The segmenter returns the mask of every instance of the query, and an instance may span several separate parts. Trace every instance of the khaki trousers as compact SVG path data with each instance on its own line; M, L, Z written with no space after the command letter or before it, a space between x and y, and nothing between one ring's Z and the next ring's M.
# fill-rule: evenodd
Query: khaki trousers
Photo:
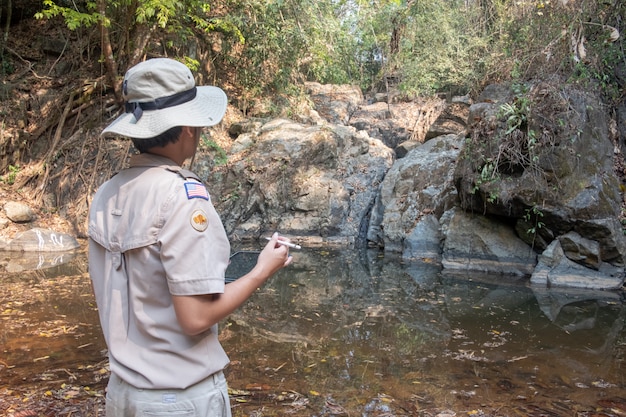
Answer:
M125 382L112 373L107 387L106 402L106 417L150 417L157 416L162 417L166 416L187 417L232 417L231 413L226 380L223 372L219 372L206 379L184 390L161 390L139 389Z

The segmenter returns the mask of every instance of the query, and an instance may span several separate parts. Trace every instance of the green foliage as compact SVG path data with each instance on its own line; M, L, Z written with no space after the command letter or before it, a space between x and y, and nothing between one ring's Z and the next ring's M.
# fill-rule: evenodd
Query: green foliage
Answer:
M531 225L527 231L528 234L532 236L536 235L541 228L546 225L540 220L544 214L537 206L534 206L525 210L523 218L526 222Z
M537 171L538 156L536 153L536 148L538 144L538 139L535 130L529 127L529 121L532 116L531 109L532 102L525 85L516 83L512 85L512 89L515 94L512 102L502 104L497 115L500 120L504 120L505 125L504 132L497 137L502 143L500 147L502 157L497 158L500 160L506 160L510 166L520 166L527 170Z
M488 190L487 201L493 203L498 199L498 184L504 176L516 171L529 169L533 170L538 160L534 150L538 140L533 130L528 128L529 120L531 116L531 100L527 94L527 88L521 84L514 84L512 88L515 94L514 99L501 105L497 114L497 118L503 125L498 131L490 135L490 140L486 141L478 134L468 140L465 157L474 161L475 165L474 185L471 193ZM480 132L479 128L474 132Z
M510 135L516 130L522 130L526 133L528 133L528 121L531 111L531 103L530 99L527 95L528 90L523 84L512 84L512 90L514 91L515 95L513 102L509 103L505 103L501 105L498 113L498 117L505 120L506 128L504 135Z
M600 50L601 52L594 62L589 62L579 61L574 64L572 72L569 78L569 82L581 84L584 86L590 86L597 85L609 100L616 102L620 99L621 95L620 81L616 75L618 73L617 69L626 62L626 56L621 44L618 42L608 42L604 40L595 43L592 47L596 50ZM599 38L604 39L604 37Z
M480 78L487 51L487 39L474 24L476 10L466 8L461 1L436 0L428 2L414 2L407 23L406 33L396 57L398 67L403 69L401 88L405 91L423 95L444 91L468 91Z
M185 5L182 1L174 0L142 0L136 10L136 21L139 23L146 23L153 22L157 23L160 28L165 28L170 21L182 12L186 11Z
M113 52L122 64L125 56L133 55L127 49L141 45L132 35L141 34L140 26L154 39L139 56L149 52L153 55L167 54L187 63L194 70L203 71L209 66L218 71L213 78L232 85L240 95L242 109L263 97L299 94L299 88L305 80L336 84L357 84L366 92L381 90L390 83L408 96L425 95L443 92L457 94L476 90L486 83L513 80L520 83L535 77L563 76L573 82L599 84L608 98L617 100L621 93L616 69L626 61L621 41L615 41L615 33L623 35L623 17L626 13L626 3L586 0L580 2L489 0L470 2L459 0L414 1L410 0L215 0L102 0L105 10L101 15L95 0L43 0L43 8L36 17L50 19L60 16L71 30L100 23L111 28L112 44L121 47ZM511 123L523 125L523 103L516 103L517 108L509 108ZM210 52L204 55L193 50L196 45L198 50Z
M307 29L316 18L314 9L315 3L302 3L295 1L275 1L246 0L242 1L225 1L226 7L234 25L241 29L242 39L246 40L244 47L239 43L223 43L224 53L222 57L226 66L234 70L237 84L241 86L246 97L257 97L271 91L276 92L284 91L297 82L308 36Z
M101 23L106 27L111 27L111 22L125 27L116 28L115 32L120 38L116 43L126 43L126 37L142 25L146 27L157 27L162 29L161 35L165 35L161 42L174 50L184 49L189 51L188 44L190 39L211 33L217 32L233 38L240 42L244 41L242 33L230 20L209 15L211 10L208 3L203 0L102 0L105 10L105 14L99 13L97 2L91 0L74 2L72 7L61 6L59 0L43 0L43 9L34 16L39 19L51 19L61 15L67 27L71 30L92 26L97 23ZM193 69L199 68L200 64L193 56L183 55L177 57L186 63ZM126 51L117 51L118 57ZM145 36L151 36L152 32L147 31Z
M357 58L354 53L357 49L356 39L353 35L350 23L334 19L334 25L327 25L325 21L316 20L312 28L313 36L307 41L307 59L303 60L301 69L305 78L310 80L314 80L324 83L336 84L359 83L360 79ZM332 45L323 40L332 39Z
M498 199L498 191L492 187L498 184L501 178L495 162L492 158L487 158L480 169L478 175L474 177L474 185L470 193L475 194L486 190L486 200L490 203L495 203Z
M63 16L65 23L70 30L75 30L81 27L89 27L97 23L102 20L108 22L103 16L96 12L96 3L92 1L87 1L82 11L76 7L76 9L57 5L53 0L43 0L44 9L40 12L36 13L35 16L38 19L50 19L60 15Z
M218 143L213 140L208 138L204 135L202 135L201 142L202 146L210 150L214 155L214 164L217 166L225 165L228 161L228 156L226 152Z
M0 73L6 75L12 74L15 70L15 68L11 61L7 59L2 59L0 69Z
M4 182L9 185L10 185L14 184L20 169L19 165L9 165L8 167L9 173L5 176L0 177L0 180Z

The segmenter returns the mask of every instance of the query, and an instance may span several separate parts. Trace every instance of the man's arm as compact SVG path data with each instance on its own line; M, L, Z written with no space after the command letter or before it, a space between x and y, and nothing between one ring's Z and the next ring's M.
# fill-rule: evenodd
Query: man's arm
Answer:
M275 273L282 268L290 264L292 259L289 255L289 250L288 246L277 244L279 234L275 233L259 255L256 265L250 272L226 286L223 294L212 294L188 296L173 296L173 303L178 321L185 332L190 335L196 335L205 331L229 315L239 307L263 284Z

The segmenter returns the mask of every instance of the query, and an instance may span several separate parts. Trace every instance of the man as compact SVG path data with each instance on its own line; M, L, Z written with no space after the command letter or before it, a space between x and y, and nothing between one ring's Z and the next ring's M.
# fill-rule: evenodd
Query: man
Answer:
M127 111L104 129L103 134L130 137L140 153L131 157L130 165L101 186L93 198L89 216L89 268L109 356L111 375L107 388L106 417L165 415L190 416L231 416L226 383L222 371L229 361L218 340L217 323L236 309L260 286L276 272L291 263L287 245L280 244L276 232L261 252L254 268L241 278L225 286L224 273L229 261L230 246L221 221L212 204L207 190L195 174L180 167L196 153L202 127L216 125L223 118L228 100L220 88L208 86L197 86L189 69L175 60L159 58L140 63L126 72L122 87Z

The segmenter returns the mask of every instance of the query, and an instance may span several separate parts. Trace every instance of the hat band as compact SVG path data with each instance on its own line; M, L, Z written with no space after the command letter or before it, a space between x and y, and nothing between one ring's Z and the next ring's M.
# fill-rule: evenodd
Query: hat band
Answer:
M195 86L191 89L165 97L158 98L150 102L125 102L125 113L133 113L133 114L138 122L141 117L144 110L158 110L175 106L191 101L196 97L197 89Z

